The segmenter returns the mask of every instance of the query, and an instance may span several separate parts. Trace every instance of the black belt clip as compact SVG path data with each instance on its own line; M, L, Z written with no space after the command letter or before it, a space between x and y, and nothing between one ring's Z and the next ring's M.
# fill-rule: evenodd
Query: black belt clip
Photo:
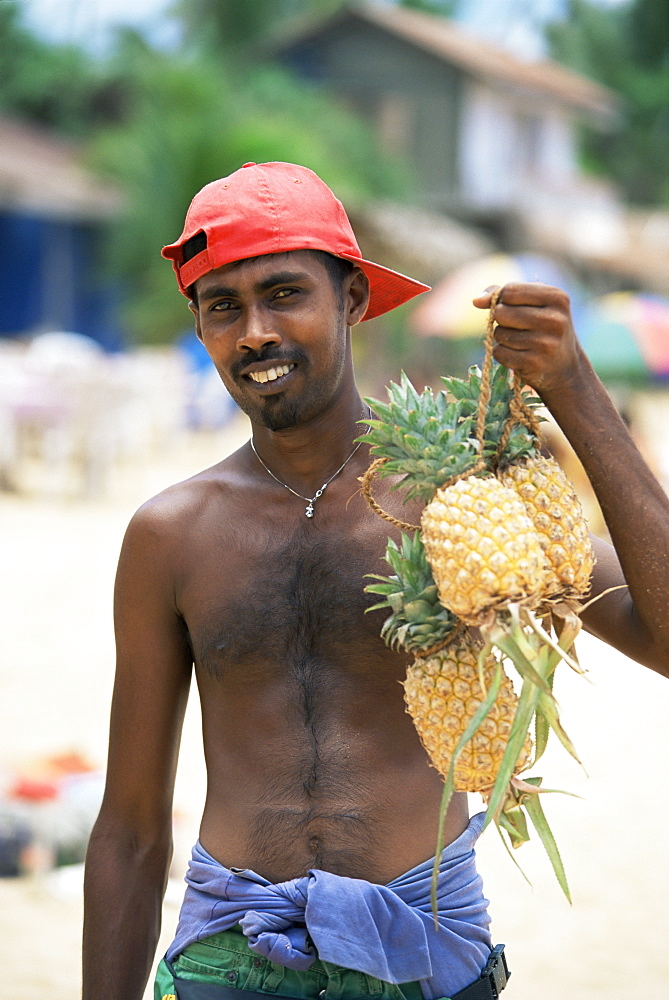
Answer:
M493 947L479 979L453 996L451 1000L497 1000L501 992L505 987L511 974L508 968L504 952L504 944L500 944Z
M482 975L484 976L488 975L493 992L493 1000L495 1000L506 986L510 975L504 952L504 943L494 947L491 952Z

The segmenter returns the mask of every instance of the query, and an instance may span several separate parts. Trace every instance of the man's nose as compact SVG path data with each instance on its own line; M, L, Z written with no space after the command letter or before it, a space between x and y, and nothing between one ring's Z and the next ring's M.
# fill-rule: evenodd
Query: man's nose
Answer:
M241 352L254 351L258 353L264 346L281 344L281 337L274 324L272 317L259 308L251 307L246 312L241 332L237 340L237 349Z

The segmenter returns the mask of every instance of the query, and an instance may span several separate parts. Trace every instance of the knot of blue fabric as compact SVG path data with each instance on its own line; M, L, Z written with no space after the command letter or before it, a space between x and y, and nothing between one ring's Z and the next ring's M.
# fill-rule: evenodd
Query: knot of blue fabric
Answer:
M188 888L176 937L166 956L171 960L189 944L239 923L253 951L289 968L305 970L318 958L395 984L428 979L432 974L431 946L435 947L435 928L429 900L433 861L427 861L384 886L315 869L305 876L273 885L253 871L224 868L197 843L186 877ZM445 849L440 860L437 897L439 933L450 938L456 954L470 946L473 968L480 968L490 947L487 908L474 862L474 845L482 826L484 813L474 816L464 834Z
M412 907L415 900L412 886L400 885L395 887L374 885L363 880L341 877L319 870L311 870L306 877L267 887L262 897L262 909L251 909L239 921L251 949L274 961L298 969L308 969L315 957L310 938L320 959L349 968L357 969L384 981L405 982L428 977L432 970L425 924L432 916ZM234 895L236 887L230 886L228 892ZM306 926L295 926L298 921Z

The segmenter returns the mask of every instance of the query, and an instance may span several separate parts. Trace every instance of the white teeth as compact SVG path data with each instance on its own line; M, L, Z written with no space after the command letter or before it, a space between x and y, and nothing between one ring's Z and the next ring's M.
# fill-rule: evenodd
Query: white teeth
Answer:
M285 365L267 370L254 372L249 373L251 379L262 384L268 381L273 381L280 377L288 374L294 366L293 364L289 365Z

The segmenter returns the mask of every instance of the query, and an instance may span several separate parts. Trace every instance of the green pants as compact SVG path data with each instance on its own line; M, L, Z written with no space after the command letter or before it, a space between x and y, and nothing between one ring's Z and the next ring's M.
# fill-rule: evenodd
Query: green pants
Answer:
M252 952L240 927L221 932L189 946L172 963L178 978L209 983L219 983L228 987L264 993L277 997L300 997L309 1000L325 997L329 1000L404 1000L422 1000L422 993L418 982L396 985L387 983L365 974L316 959L307 971L298 971L284 967ZM157 971L154 992L154 1000L173 997L175 992L172 976L162 960Z

